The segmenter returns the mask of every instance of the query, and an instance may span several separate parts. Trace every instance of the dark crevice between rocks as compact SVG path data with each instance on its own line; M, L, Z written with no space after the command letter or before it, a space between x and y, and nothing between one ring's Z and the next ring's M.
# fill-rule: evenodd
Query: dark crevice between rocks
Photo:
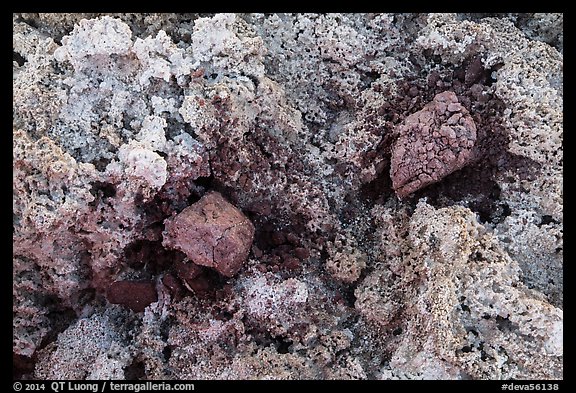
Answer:
M37 20L33 19L33 18L39 14L35 13L34 14L28 15L26 17L21 14L19 14L19 21L22 21L27 24L31 27L35 29L38 29L39 27L39 23L38 25ZM30 17L28 16L32 16L32 18Z
M198 139L198 137L196 133L192 127L189 123L183 123L181 126L184 132L189 135L196 140Z
M290 347L293 343L292 340L291 340L286 337L282 336L277 336L279 337L274 337L273 341L275 346L278 353L282 354L286 354L290 352Z
M557 34L550 34L545 30L549 27L546 24L538 23L538 27L535 35L535 26L530 26L531 19L534 18L534 13L514 13L511 18L514 22L514 25L520 30L529 38L549 44L562 53L562 42L561 35L564 29L560 28L557 28ZM544 34L542 36L542 30L544 30Z
M15 51L13 51L13 61L16 61L17 63L20 67L24 65L27 61L22 55Z
M26 23L26 22L23 17L22 13L15 13L13 14L14 22L17 23Z
M265 219L253 219L248 215L256 229L251 253L255 258L261 261L261 269L276 272L280 272L289 276L294 274L300 271L303 263L310 257L310 250L305 244L301 235L302 231L297 228L290 226L286 226L278 222L272 217Z
M71 297L70 304L73 304L75 309L76 313L79 314L84 306L88 304L94 305L97 297L97 290L91 287L87 287L75 293Z
M163 350L162 352L165 362L168 362L170 359L172 354L172 350L171 346L167 345Z
M279 354L286 354L290 352L290 348L293 343L292 340L285 336L272 336L268 331L260 329L261 328L252 325L251 323L246 326L246 335L251 335L253 339L257 346L263 348L271 346L274 346Z
M133 128L131 123L135 120L136 120L135 117L128 115L130 114L125 114L122 118L122 127L124 132L121 133L122 139L123 142L126 143L126 137L125 135L129 134L135 131Z
M185 255L178 251L164 248L161 239L156 241L144 240L136 240L125 247L123 254L123 263L127 266L144 274L141 278L152 278L172 266L175 262L184 260Z
M345 317L345 319L341 322L341 326L343 329L347 329L354 330L357 324L359 323L361 316L359 312L355 310L352 310L355 312L352 312Z
M361 81L364 88L369 88L372 84L375 81L380 77L380 73L376 71L371 70L361 74Z
M390 166L387 164L374 180L362 185L358 196L365 202L371 204L384 204L387 199L394 196L394 192L392 188L392 182L390 178ZM344 219L353 219L352 214L350 218L346 217Z
M45 315L50 321L50 331L43 339L39 349L43 348L50 343L55 341L60 333L61 333L73 323L78 317L77 313L71 308L63 306L61 300L55 296L48 296L45 301L45 305L50 311Z
M16 380L28 379L32 379L31 373L34 371L36 361L35 356L30 357L13 353L13 379Z
M125 380L130 381L136 381L145 379L146 371L144 362L134 359L132 363L124 368L124 374Z
M22 21L27 24L31 27L52 38L57 45L62 45L61 41L64 36L70 34L74 28L74 24L69 23L61 24L55 26L51 25L44 20L38 18L39 14L35 13L36 14L29 14L24 17L20 16ZM87 19L91 19L91 14L87 14L83 16Z
M63 332L67 328L74 323L77 318L77 314L70 308L63 306L61 301L56 296L46 296L43 301L43 305L50 310L46 315L49 321L50 330L46 335L31 357L13 353L13 379L28 379L32 378L31 374L34 370L37 359L38 350L44 348L51 343L57 340L59 334Z
M214 269L202 266L196 265L194 266L197 271L192 277L185 271L180 270L176 267L172 270L180 280L187 291L184 295L193 294L198 298L205 299L211 303L211 307L215 307L214 302L227 298L230 294L230 289L227 283L229 279L221 275ZM193 262L188 262L189 264L193 264Z
M124 249L121 257L122 263L127 269L131 269L139 280L147 280L147 282L155 282L158 277L162 277L162 283L175 301L179 301L183 297L191 295L204 299L219 299L226 296L224 289L227 279L212 269L194 264L192 261L186 261L186 255L180 251L165 248L162 244L162 232L164 228L162 223L158 222L148 227L148 235L153 239L139 239L132 242Z
M96 181L91 184L90 194L96 198L88 204L91 206L96 206L100 201L104 201L108 198L113 198L116 194L116 189L114 185L110 183L104 182Z
M510 212L508 206L499 200L501 192L500 188L496 182L485 172L483 166L476 166L474 167L467 167L448 176L441 181L417 192L413 196L414 200L418 200L419 198L426 197L428 203L437 208L445 207L457 204L463 205L467 207L477 214L481 223L498 221L499 222L505 218Z
M174 322L173 317L169 317L165 319L160 323L160 336L161 340L165 343L165 348L161 351L164 357L164 361L167 363L170 359L172 355L173 346L168 344L170 329Z
M543 215L539 224L537 225L540 227L544 225L548 225L551 224L556 225L560 223L559 221L555 220L552 216L548 215Z
M165 134L167 139L173 141L175 137L181 134L183 129L195 139L197 138L196 134L193 131L191 127L188 123L184 123L177 120L170 116L170 112L164 112L160 115L166 120L167 126L165 129ZM185 130L188 126L189 130Z
M245 321L245 333L247 336L251 336L257 346L262 348L267 347L274 343L274 339L268 331L264 330L258 326L254 326L251 322Z
M92 163L99 172L103 172L105 171L107 166L109 165L112 160L109 158L100 157L102 158L95 159ZM78 151L75 158L80 161L81 161L80 156L80 152L78 149Z
M164 198L157 193L150 201L144 201L144 196L138 192L134 199L134 203L136 207L144 217L146 217L147 221L151 223L158 223L163 222L165 218L169 217L171 213L176 211L173 206L173 202Z
M498 161L501 165L495 165L488 160L482 160L477 163L464 168L449 175L440 181L414 193L410 198L415 203L419 198L427 197L427 202L437 208L450 206L456 204L465 206L477 214L480 222L496 224L500 223L512 213L510 206L500 199L501 195L501 190L496 180L504 170L516 167L515 174L521 179L531 179L539 168L538 164L526 158L512 155L504 151Z
M337 289L336 293L336 297L335 302L342 301L347 307L354 308L355 303L357 299L355 295L356 284L350 284L346 285L343 284Z
M199 177L193 181L193 186L190 191L190 195L187 199L188 205L192 205L194 203L198 202L203 195L210 190L213 190L214 184L214 177L215 176L211 175L207 177Z
M496 315L496 323L498 330L502 331L503 332L509 332L513 331L518 330L518 325L510 321L508 317L505 318L498 315L497 317Z

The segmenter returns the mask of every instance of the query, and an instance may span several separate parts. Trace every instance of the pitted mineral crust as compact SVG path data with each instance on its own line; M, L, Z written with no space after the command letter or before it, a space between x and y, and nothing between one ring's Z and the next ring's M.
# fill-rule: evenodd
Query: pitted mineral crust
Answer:
M202 197L199 201L185 209L175 217L165 221L165 230L163 234L163 246L178 249L186 254L190 260L199 265L207 266L215 269L224 276L230 277L236 274L246 260L251 247L254 236L254 226L244 214L222 197L220 193L212 192Z
M391 169L392 186L399 198L403 198L428 185L439 181L446 176L466 166L473 158L473 148L477 137L476 126L468 111L459 102L454 92L449 91L439 94L421 110L409 116L398 126L396 132L400 135L392 148Z
M131 380L240 379L563 379L563 14L303 14L13 14L13 19L13 354L15 379L127 379Z

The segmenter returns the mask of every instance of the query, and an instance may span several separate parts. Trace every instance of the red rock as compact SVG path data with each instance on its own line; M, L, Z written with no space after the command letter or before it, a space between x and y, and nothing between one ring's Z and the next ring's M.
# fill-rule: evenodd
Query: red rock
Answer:
M394 189L399 198L403 198L428 185L439 181L446 176L462 168L473 160L473 149L477 136L475 123L467 110L459 102L454 92L446 91L435 96L433 101L429 103L421 110L407 117L397 128L399 136L392 147L391 168L390 173Z
M300 242L299 238L294 234L293 233L289 233L287 234L286 235L286 241L294 245L298 245Z
M175 270L177 274L180 279L186 282L191 282L202 273L202 268L196 264L190 263L186 263L181 261L177 261L174 265Z
M255 230L253 225L243 213L227 201L218 192L212 192L203 196L199 201L188 207L175 217L165 220L165 230L163 234L163 246L183 251L190 260L199 265L210 267L215 269L224 276L231 277L236 274L246 260L252 244Z
M299 247L294 250L294 252L295 256L301 260L307 259L310 255L308 250L302 247Z
M197 295L205 295L212 287L210 279L206 274L205 268L190 262L191 263L186 263L179 261L173 265L178 276L182 281L188 290L190 290Z
M115 281L107 288L106 296L109 302L115 304L120 304L129 308L136 312L142 312L150 304L158 300L155 285L152 281Z
M289 270L294 270L300 267L300 261L298 258L292 257L285 257L287 258L283 258L283 267Z
M271 241L272 239L272 244L277 245L281 245L285 243L286 241L286 236L281 232L275 232L272 234Z
M214 280L210 278L206 272L204 272L198 276L193 280L186 283L191 291L198 296L202 297L208 295L214 288L216 284Z
M184 290L179 280L170 273L166 273L162 279L162 284L166 287L173 298L177 300L181 298L183 294Z

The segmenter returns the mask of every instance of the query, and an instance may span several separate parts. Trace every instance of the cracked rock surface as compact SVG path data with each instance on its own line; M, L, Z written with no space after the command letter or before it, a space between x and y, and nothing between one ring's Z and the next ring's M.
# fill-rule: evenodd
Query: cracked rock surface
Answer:
M433 100L421 110L407 117L397 128L399 136L392 148L391 169L392 186L398 196L402 198L428 185L439 181L446 176L457 170L461 169L473 159L473 149L477 136L475 123L467 110L459 102L454 92L448 91L436 95Z
M153 380L221 379L563 379L563 14L555 13L347 13L230 13L208 14L182 13L13 13L13 373L15 378Z
M176 216L165 221L165 231L163 235L163 245L167 247L177 249L185 253L191 261L199 265L210 267L215 269L224 276L230 277L236 274L248 257L254 235L254 227L247 217L240 211L227 201L217 192L212 192L205 195L197 202L185 209Z

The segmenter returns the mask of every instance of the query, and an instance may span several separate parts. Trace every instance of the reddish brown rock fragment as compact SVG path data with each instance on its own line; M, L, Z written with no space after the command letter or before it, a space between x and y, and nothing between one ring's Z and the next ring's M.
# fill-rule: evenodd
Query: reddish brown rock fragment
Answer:
M180 214L165 221L165 230L163 234L163 246L176 249L185 253L191 261L197 264L213 268L223 275L229 277L237 273L247 258L253 239L255 230L253 225L243 213L227 201L218 192L212 192L203 196L199 201L183 210Z
M471 62L466 69L465 76L465 83L469 86L481 79L482 75L484 72L484 66L481 57L476 57Z
M447 91L439 94L421 110L407 117L397 128L399 136L392 148L391 169L391 176L394 189L399 198L403 198L428 185L437 182L449 174L466 166L474 158L472 149L476 141L476 126L468 111L459 103L455 93Z
M123 305L131 309L136 312L142 312L150 304L158 300L155 285L153 282L147 281L142 282L132 281L115 281L107 289L106 297L110 303Z
M189 282L188 281L184 282L188 289L192 291L196 295L201 297L206 296L212 292L213 292L216 285L216 282L205 272L204 272L198 276L193 280Z
M202 273L202 267L192 263L186 263L182 261L177 261L174 265L175 270L177 274L180 279L186 282L192 281Z
M186 263L182 261L178 261L173 265L178 276L186 288L197 295L205 295L211 288L211 281L206 273L205 268L190 262Z
M272 239L272 244L276 245L276 246L284 244L286 242L286 238L284 234L281 232L275 232L272 234L271 241Z
M306 259L310 256L309 252L306 248L300 247L299 247L294 250L294 252L295 256L299 259L302 260Z
M298 258L294 257L286 256L288 257L283 258L283 267L289 270L294 270L300 267L300 261Z
M170 294L174 299L178 300L182 298L184 291L184 289L178 279L171 274L167 272L162 279L162 283L167 289Z

